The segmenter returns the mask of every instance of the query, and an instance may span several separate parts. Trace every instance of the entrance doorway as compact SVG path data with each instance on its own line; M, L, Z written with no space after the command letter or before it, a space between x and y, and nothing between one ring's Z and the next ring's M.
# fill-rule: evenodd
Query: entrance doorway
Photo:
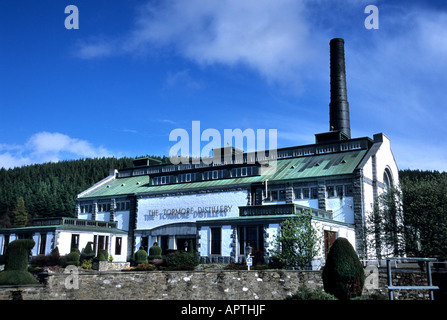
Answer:
M159 245L162 250L162 255L167 255L167 251L169 247L169 236L161 236Z
M189 247L191 244L192 241L193 249L194 250L196 250L196 239L194 238L177 238L176 240L176 244L177 250L182 251L186 251L190 249Z

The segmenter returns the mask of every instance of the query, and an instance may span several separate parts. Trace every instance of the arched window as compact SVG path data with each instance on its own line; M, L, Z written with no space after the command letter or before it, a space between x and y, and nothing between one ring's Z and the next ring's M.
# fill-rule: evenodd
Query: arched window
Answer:
M393 185L393 177L390 169L388 168L386 168L383 175L383 183L385 184L385 188L388 189L392 187Z

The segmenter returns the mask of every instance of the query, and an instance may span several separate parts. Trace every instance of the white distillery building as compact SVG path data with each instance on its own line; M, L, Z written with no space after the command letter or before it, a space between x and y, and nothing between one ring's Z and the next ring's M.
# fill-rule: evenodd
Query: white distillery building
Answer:
M38 245L34 248L33 254L46 253L57 245L61 254L68 253L73 246L82 250L87 242L94 242L95 250L106 249L118 261L129 261L133 253L141 246L147 249L155 242L159 243L164 255L170 250L184 250L191 242L204 262L239 262L245 259L248 244L260 256L268 260L274 236L278 234L281 222L305 210L312 211L312 223L322 237L321 251L313 264L316 269L324 260L329 247L337 237L346 237L362 259L370 258L374 250L369 250L365 245L364 227L367 217L372 212L374 200L390 186L398 184L398 169L391 150L390 140L382 132L371 137L351 138L349 106L347 99L344 51L344 40L336 38L330 42L331 62L331 91L329 132L315 134L315 144L278 149L275 157L258 159L256 153L247 153L232 147L221 148L216 154L223 156L230 153L232 161L216 161L212 163L162 164L150 158L136 159L132 168L111 171L109 176L77 196L76 219L61 218L57 221L36 221L37 225L29 228L0 230L0 249L13 239L23 237L32 237ZM270 164L275 160L276 166Z

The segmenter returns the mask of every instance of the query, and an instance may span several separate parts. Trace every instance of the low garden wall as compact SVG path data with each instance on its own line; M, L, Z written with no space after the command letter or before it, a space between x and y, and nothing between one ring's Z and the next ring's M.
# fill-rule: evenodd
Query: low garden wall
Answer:
M322 285L321 271L293 271L289 270L241 271L216 270L214 271L78 271L68 273L58 272L49 274L44 284L28 286L0 286L0 300L12 300L16 299L33 300L199 300L281 300L295 293L300 285L306 285L311 288ZM393 285L426 285L426 275L417 271L393 271ZM395 292L395 299L428 299L428 291L407 291ZM386 270L380 270L379 275L378 289L364 290L364 294L379 293L387 296L386 281Z

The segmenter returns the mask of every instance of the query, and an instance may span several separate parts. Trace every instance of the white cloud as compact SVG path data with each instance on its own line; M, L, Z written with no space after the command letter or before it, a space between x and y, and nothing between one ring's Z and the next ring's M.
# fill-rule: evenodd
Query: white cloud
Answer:
M247 67L264 77L267 81L284 85L296 92L302 92L303 85L329 88L329 38L342 36L346 41L348 92L351 114L353 134L361 130L366 136L383 131L394 141L422 145L439 144L441 149L427 147L434 154L420 162L421 157L402 146L396 153L404 166L423 169L443 165L435 159L445 159L445 154L438 151L447 146L433 135L446 136L447 109L443 107L447 98L447 92L444 87L447 80L447 39L444 34L447 29L447 13L429 6L423 6L418 2L395 4L377 1L334 1L324 0L306 1L284 0L273 1L263 0L237 0L215 1L205 0L173 1L153 1L140 8L133 29L121 38L102 38L84 43L82 49L85 57L102 57L114 54L143 54L172 53L202 66L218 65ZM280 139L295 141L304 140L300 132L320 132L312 126L314 119L305 114L302 124L288 127L280 124L288 122L272 122L270 126L282 128L277 134ZM380 29L367 31L363 27L364 9L367 4L376 4L380 11ZM167 84L175 85L193 79L186 71L167 75ZM322 122L325 129L328 120Z
M174 72L168 72L166 79L166 83L168 87L172 87L179 86L194 90L202 88L203 86L201 82L194 79L193 78L190 74L188 70L180 70L182 71Z
M311 32L311 27L306 16L306 8L303 2L292 0L280 0L276 1L264 0L229 0L225 1L191 0L189 1L173 1L151 2L140 8L134 28L126 35L120 38L100 39L81 43L78 49L79 55L85 58L103 57L112 54L133 54L150 53L157 49L171 50L176 54L202 65L220 64L229 66L244 65L256 71L269 81L294 82L306 73L300 72L300 68L307 66L317 52L312 44L318 39L318 34Z
M404 10L396 10L391 7L382 6L382 13L387 13L381 21L383 27L366 47L362 45L363 39L349 44L348 77L348 97L353 115L360 120L352 123L354 127L358 124L361 130L374 126L374 132L383 131L393 139L394 137L412 144L416 143L427 146L433 144L445 148L445 142L436 137L447 135L445 121L447 117L447 111L444 107L447 96L444 85L447 80L447 62L445 58L447 47L447 39L441 31L447 29L447 13L432 10L408 7ZM421 164L417 155L408 152L402 160L408 162L412 157L421 169L428 167Z
M97 41L87 43L83 42L79 44L79 50L76 54L81 58L88 59L100 57L107 56L111 55L114 51L114 46L110 43L107 42L103 40L95 40Z
M0 146L0 167L9 168L38 163L55 162L66 159L81 158L91 158L112 156L111 152L102 146L96 147L87 141L73 138L61 133L40 132L31 136L23 146L2 144Z
M18 167L32 163L31 162L30 158L22 157L17 155L13 155L9 152L5 152L7 153L1 153L0 156L0 168L7 168L7 169L11 168Z

